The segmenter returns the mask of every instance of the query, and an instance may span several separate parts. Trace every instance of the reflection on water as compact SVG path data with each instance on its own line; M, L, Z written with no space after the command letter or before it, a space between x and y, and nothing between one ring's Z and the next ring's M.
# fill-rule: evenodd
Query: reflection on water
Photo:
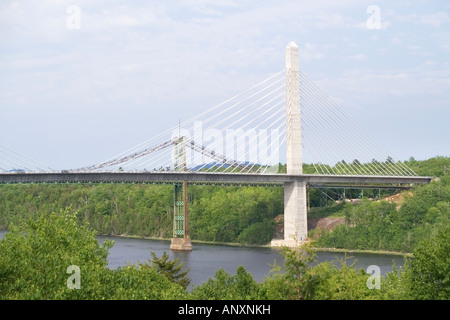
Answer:
M152 258L150 252L154 251L159 258L165 250L172 259L178 258L180 262L184 262L184 268L190 268L189 276L194 287L212 278L218 269L222 268L230 274L235 274L238 266L242 265L252 274L255 280L262 281L269 272L276 259L277 264L282 265L283 260L277 250L272 248L242 247L193 243L193 252L176 252L169 249L170 241L98 236L99 242L103 243L106 238L115 241L114 246L109 250L108 267L112 268L147 261ZM396 267L403 266L404 262L403 257L390 255L361 253L353 253L347 261L348 265L356 260L356 267L366 270L369 265L379 265L382 275L391 270L394 263ZM347 255L343 253L317 252L317 262L342 259ZM0 229L0 239L6 231Z

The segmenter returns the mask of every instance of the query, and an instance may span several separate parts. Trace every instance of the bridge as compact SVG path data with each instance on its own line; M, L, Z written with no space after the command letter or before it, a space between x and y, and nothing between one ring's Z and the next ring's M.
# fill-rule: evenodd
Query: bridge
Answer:
M286 68L245 91L187 121L101 163L77 169L54 170L8 148L0 145L0 184L9 183L162 183L175 185L174 208L174 225L171 250L192 250L189 234L187 192L188 184L284 185L284 240L272 240L272 246L296 246L307 239L307 196L306 191L308 187L347 187L400 188L409 187L413 184L430 183L431 177L419 177L403 163L395 160L390 152L386 150L304 74L299 70L298 46L293 41L286 47ZM304 156L308 157L311 173L304 173ZM281 173L278 165L286 162L286 172Z
M408 176L404 177L400 176L376 176L326 175L304 174L292 175L294 174L279 174L263 173L259 174L237 173L182 172L102 172L80 173L68 173L50 172L48 173L0 173L0 180L2 184L25 183L130 183L153 184L158 183L169 184L173 184L185 181L189 181L193 184L227 184L271 186L300 181L306 182L312 187L355 187L359 188L365 186L382 189L391 187L390 184L394 184L393 188L399 188L403 185L409 186L412 184L428 183L432 177Z

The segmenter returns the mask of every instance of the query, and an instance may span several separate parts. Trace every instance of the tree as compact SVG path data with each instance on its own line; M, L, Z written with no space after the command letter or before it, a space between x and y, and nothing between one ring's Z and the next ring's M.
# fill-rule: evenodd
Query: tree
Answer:
M170 260L167 252L164 252L162 256L158 258L155 252L151 251L152 259L146 264L141 264L141 267L147 267L152 266L156 268L157 272L167 277L171 281L180 285L185 289L188 287L191 281L189 277L188 278L189 269L182 271L183 263L178 263L178 257L174 260Z
M90 300L117 299L182 299L186 297L186 292L183 287L159 273L154 266L128 266L114 270L107 268L107 262L108 251L113 245L113 241L105 240L101 246L96 238L96 231L91 229L88 224L84 223L80 226L77 221L77 214L67 208L57 213L41 214L36 217L29 218L19 224L12 224L9 230L0 241L0 299L43 300L55 299L60 300L86 299ZM182 279L174 278L184 284Z
M124 266L114 270L105 270L108 276L105 280L104 287L104 299L135 300L175 300L187 298L187 293L184 288L170 280L165 276L159 273L155 267L149 267L141 264L137 266L135 265Z
M67 209L58 213L42 214L36 218L29 218L18 225L12 224L8 232L0 242L0 296L5 299L94 299L102 297L102 272L106 269L108 250L112 245L112 241L105 241L101 247L95 237L96 233L85 224L78 226L76 214ZM81 288L71 289L67 284L70 277L67 270L75 270L77 267Z
M247 272L243 266L239 266L235 275L230 275L223 269L217 270L214 278L210 278L204 283L198 286L192 291L191 296L192 299L201 300L243 300L260 299L259 292L260 287L253 278L251 274Z
M434 300L439 299L446 300L450 299L450 225L447 225L446 229L439 231L436 236L423 241L414 251L414 258L411 262L411 290L413 298L418 299L429 299Z
M249 244L268 243L272 240L272 236L275 225L275 222L272 220L266 219L262 222L257 222L244 229L239 235L238 240L240 243Z
M259 296L266 299L275 300L345 300L372 299L377 297L378 292L371 290L367 287L367 280L369 276L363 269L357 270L355 266L356 261L351 265L347 265L346 259L337 261L329 262L328 261L316 264L315 255L315 250L312 249L309 244L305 244L294 248L283 247L281 253L284 259L284 272L282 272L282 268L275 263L270 275L264 280Z
M369 275L362 269L357 269L355 265L357 261L355 261L350 265L347 264L347 256L346 258L331 262L323 262L313 267L309 270L310 276L310 288L308 298L316 300L354 300L371 299L376 298L378 293L377 290L372 290L367 287L367 282Z
M295 248L283 247L280 252L284 260L284 274L282 271L280 266L275 262L270 274L263 283L263 291L266 298L272 300L282 300L286 299L295 300L301 300L310 298L312 289L311 274L309 271L311 265L315 260L315 256L316 254L309 244L305 244Z

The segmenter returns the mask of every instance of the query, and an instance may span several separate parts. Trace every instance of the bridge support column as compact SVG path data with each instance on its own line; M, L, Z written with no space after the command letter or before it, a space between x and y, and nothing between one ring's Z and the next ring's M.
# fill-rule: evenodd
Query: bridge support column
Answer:
M297 181L284 184L284 239L278 240L272 240L271 246L282 246L295 247L307 240L307 235L308 231L307 224L307 186L305 181Z
M191 239L189 238L172 238L171 241L170 249L176 251L192 251L192 246Z
M293 175L302 175L302 149L301 126L300 99L300 85L298 47L294 42L290 42L286 49L286 117L287 129L286 133L287 163L287 173ZM273 240L271 246L296 246L307 238L307 209L306 182L302 181L297 181L284 184L284 240Z
M192 245L191 240L189 237L188 210L187 187L187 182L185 179L182 184L180 183L175 184L174 193L174 210L173 233L173 237L171 241L170 249L180 251L192 251ZM174 167L176 171L186 171L186 141L185 137L180 137L175 145L175 162Z
M307 207L306 184L304 181L296 181L298 182L286 183L284 187L284 241L286 246L296 246L301 242L306 240L307 236Z
M174 201L174 214L173 237L171 240L170 250L186 251L192 251L192 246L191 239L189 238L188 215L187 190L187 181L183 181L183 184L175 184Z

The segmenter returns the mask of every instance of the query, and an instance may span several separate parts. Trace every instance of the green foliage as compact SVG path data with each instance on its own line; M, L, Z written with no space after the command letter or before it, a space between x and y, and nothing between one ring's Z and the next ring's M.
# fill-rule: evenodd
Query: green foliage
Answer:
M174 192L172 186L158 185L114 184L85 185L79 184L56 185L35 184L37 185L0 185L0 227L6 227L13 222L17 222L20 218L34 216L43 212L55 211L70 206L79 213L78 218L80 223L85 221L100 234L122 234L169 239L172 235L173 213L173 200ZM272 219L283 211L283 203L282 188L192 186L188 188L191 236L198 240L265 244L270 241L274 226Z
M421 242L413 252L413 257L405 260L404 269L397 270L394 265L394 270L388 273L382 278L381 285L381 290L378 290L378 299L391 300L410 299L417 300L450 300L450 225L445 228L441 230L434 236Z
M214 277L187 293L186 272L182 272L177 260L170 261L166 252L160 259L153 253L150 263L121 267L113 270L106 267L108 252L113 242L106 241L101 247L95 237L95 233L87 224L79 225L76 214L67 209L58 213L43 214L12 226L0 242L0 299L121 299L145 300L184 299L242 300L253 299L318 299L322 300L347 299L450 299L449 262L450 227L441 230L432 238L421 243L414 251L414 258L404 265L406 270L394 271L381 278L381 289L371 289L367 287L368 275L362 269L357 270L354 264L348 265L345 260L317 263L314 250L308 245L295 248L283 248L280 252L284 261L283 267L276 264L263 282L257 283L243 266L238 267L235 275L230 275L222 269L218 269ZM69 289L67 267L75 264L81 269L79 289Z
M206 282L194 288L191 294L191 298L197 300L249 300L258 299L259 286L253 278L251 274L247 272L243 266L239 266L235 275L232 276L222 269L217 270L215 274L215 279L211 278Z
M397 269L395 265L393 265L393 271L386 273L384 277L381 277L380 289L373 292L377 293L375 298L383 300L412 300L411 289L411 271L409 267L408 268L409 261L405 258L404 268Z
M450 157L439 156L423 161L417 161L412 156L409 160L404 163L410 168L417 174L420 176L442 177L446 174L449 176L450 172L445 173L445 166L450 166Z
M66 210L59 213L54 213L39 216L35 219L29 219L17 225L11 225L10 230L0 242L0 296L5 299L71 299L100 298L102 292L98 290L102 282L102 271L106 268L108 251L113 244L107 240L101 247L95 237L95 231L90 230L87 225L78 226L75 215ZM69 290L66 284L68 277L67 268L73 265L79 266L82 274L81 281L82 290Z
M208 299L218 300L223 299L239 300L243 299L276 300L302 300L307 299L328 300L337 299L341 300L348 299L374 299L379 298L379 292L369 289L367 285L368 274L361 269L357 270L354 264L348 266L345 260L334 262L324 262L315 265L315 251L308 245L295 248L282 248L280 252L284 261L283 267L275 262L271 271L261 283L255 282L250 274L241 266L237 270L236 275L231 276L221 268L217 271L214 278L210 278L207 282L195 288L190 295L192 299Z
M414 299L438 300L436 299L446 300L450 299L450 224L445 229L441 230L432 238L423 241L414 251L414 258L411 262L411 291Z
M104 292L103 299L114 300L169 300L186 299L188 296L184 288L170 280L165 276L159 273L155 268L139 265L140 266L131 265L112 270L106 270L105 275Z
M377 296L377 291L373 289L368 289L367 282L369 275L362 269L357 269L355 265L356 261L349 266L345 258L340 260L331 262L323 262L311 269L313 276L314 289L311 298L317 300L356 300L375 299Z
M311 208L308 212L308 219L322 218L325 217L334 217L334 216L338 217L342 216L342 210L344 209L345 203L346 202L342 202L337 204L335 203L326 207L317 207Z
M87 224L78 225L76 214L69 210L65 210L58 213L42 214L34 218L30 218L17 225L11 225L9 231L0 241L0 299L42 300L89 299L182 299L186 297L185 289L157 272L156 268L129 266L112 270L107 268L107 261L108 251L112 246L113 242L105 241L101 247L95 237L96 232L90 229ZM67 285L70 276L67 272L69 266L79 266L79 289L70 289Z
M284 273L282 272L281 267L275 263L271 271L270 276L265 279L263 292L266 298L270 300L282 300L286 299L293 300L297 300L310 299L312 292L312 279L310 271L311 265L315 260L315 251L311 249L310 244L299 247L295 248L282 247L280 252L284 261Z
M261 222L257 222L243 229L239 235L237 239L239 243L248 244L264 244L268 243L272 240L272 236L274 228L276 224L272 219L266 219Z
M125 234L169 238L172 232L173 196L172 187L166 186L119 184L101 184L97 185L89 184L67 184L63 185L45 184L29 185L6 185L0 186L0 226L6 227L12 222L17 222L20 218L33 216L44 212L57 211L61 208L70 207L79 212L78 218L80 223L84 221L88 222L90 226L101 234Z
M412 196L407 196L399 209L393 204L385 201L373 202L366 199L357 204L346 204L341 213L346 217L346 224L337 226L332 231L322 232L317 242L318 246L352 249L364 249L412 252L420 242L436 234L447 227L450 223L450 177L444 177L439 181L433 181L429 184L415 187Z
M275 300L346 300L375 299L379 293L371 290L367 287L367 280L369 276L363 269L357 270L354 263L348 266L346 260L317 263L315 259L315 252L308 244L297 248L283 248L281 254L284 259L284 266L283 268L275 263L271 272L262 284L260 291L260 298Z
M229 242L254 243L265 244L270 242L275 224L271 222L275 216L283 212L283 188L247 187L197 187L193 192L193 200L190 206L190 223L191 237L195 239L210 241Z
M171 281L180 285L185 289L188 287L191 281L187 274L189 273L189 269L182 271L183 263L178 263L178 258L172 261L169 259L169 255L165 252L163 254L159 259L156 254L151 250L152 260L149 259L149 263L141 264L141 267L147 267L152 266L156 268L157 272L165 276Z

